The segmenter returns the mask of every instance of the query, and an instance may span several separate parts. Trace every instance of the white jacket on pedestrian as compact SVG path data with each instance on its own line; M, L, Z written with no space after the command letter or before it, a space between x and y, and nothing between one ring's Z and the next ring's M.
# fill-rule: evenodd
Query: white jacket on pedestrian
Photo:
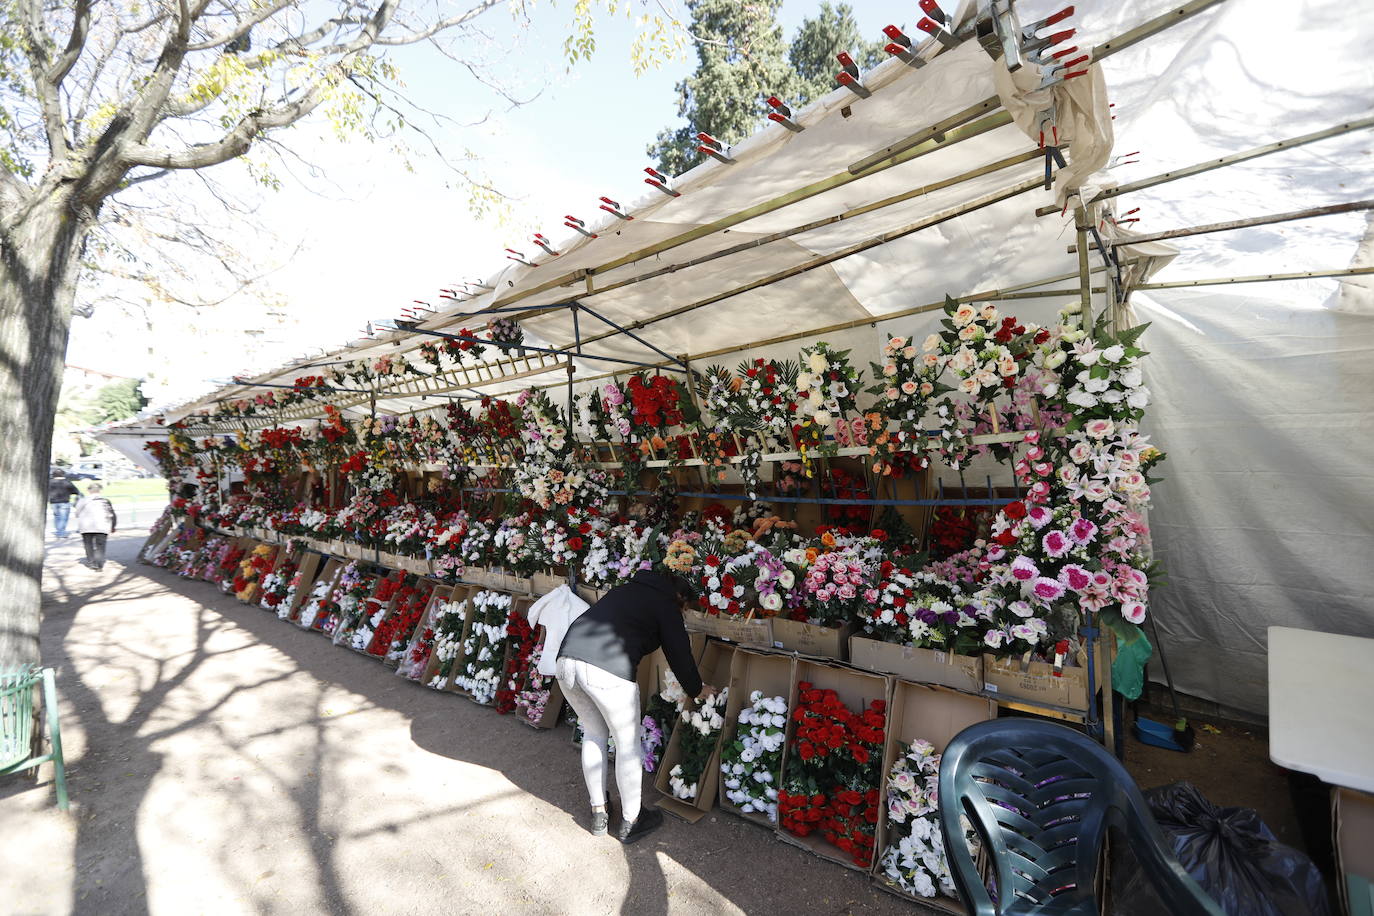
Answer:
M528 620L531 626L541 625L545 626L545 637L537 670L541 675L555 676L559 648L568 628L590 606L565 584L550 592L533 604L528 613Z
M93 533L111 534L115 530L116 520L115 513L109 500L100 496L83 496L76 503L73 513L73 521L77 532L82 534Z

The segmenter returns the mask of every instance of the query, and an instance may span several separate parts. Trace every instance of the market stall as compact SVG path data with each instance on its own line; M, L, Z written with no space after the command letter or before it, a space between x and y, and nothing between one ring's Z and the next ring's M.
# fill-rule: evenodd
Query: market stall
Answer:
M1151 362L1161 358L1131 293L1168 289L1153 277L1192 237L1247 227L1203 223L1166 233L1131 232L1137 194L1368 129L1369 117L1295 130L1276 143L1240 144L1122 184L1113 178L1113 62L1121 54L1128 98L1143 104L1151 49L1177 49L1236 18L1243 1L1085 10L1076 25L1087 62L1048 37L1053 11L1018 4L1019 24L968 6L869 73L849 74L834 93L728 150L703 137L710 160L676 180L651 174L649 194L630 206L605 198L600 219L569 217L567 240L534 239L496 276L433 294L342 349L231 385L110 437L140 442L176 487L169 513L149 539L144 559L220 587L397 669L397 674L547 727L558 718L556 684L538 673L540 633L527 614L534 599L568 583L590 599L650 564L688 577L700 595L688 626L708 636L701 660L729 695L680 719L646 710L663 744L658 786L686 818L713 806L761 818L785 837L923 899L953 893L947 872L916 864L931 843L924 780L957 727L1009 708L1077 723L1112 747L1119 732L1112 696L1140 692L1156 563L1148 515L1162 451L1145 431L1158 405ZM1257 210L1248 227L1367 214L1369 201L1346 200L1315 210ZM1360 276L1371 269L1328 264L1290 276ZM648 695L672 698L673 686L654 674ZM1176 353L1161 384L1175 386Z

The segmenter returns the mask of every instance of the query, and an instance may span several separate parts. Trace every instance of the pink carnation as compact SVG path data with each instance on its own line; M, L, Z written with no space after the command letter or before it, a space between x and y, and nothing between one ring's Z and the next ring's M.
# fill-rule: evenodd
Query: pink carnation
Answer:
M1034 506L1029 509L1027 516L1033 526L1037 529L1042 528L1052 520L1053 516L1051 511L1042 506Z
M1081 566L1076 564L1071 564L1066 566L1060 571L1059 580L1066 588L1075 592L1081 592L1092 583L1092 575Z
M1128 621L1135 624L1139 624L1145 619L1146 611L1144 604L1132 601L1124 603L1122 607L1122 616Z
M1098 526L1090 520L1085 518L1078 518L1073 523L1070 529L1070 534L1076 543L1083 545L1090 543L1098 531Z
M1062 557L1068 552L1072 545L1069 539L1063 532L1056 529L1049 532L1042 538L1042 545L1049 556L1055 558Z
M1053 601L1063 596L1065 589L1057 580L1044 577L1035 578L1031 588L1036 596L1043 601Z
M1011 563L1011 572L1013 577L1021 581L1028 581L1034 579L1040 574L1037 565L1030 558L1023 556L1019 556Z

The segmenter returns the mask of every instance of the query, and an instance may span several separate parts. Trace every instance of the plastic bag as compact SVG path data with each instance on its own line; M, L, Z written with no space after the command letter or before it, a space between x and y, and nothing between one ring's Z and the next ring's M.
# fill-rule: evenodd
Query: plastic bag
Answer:
M1280 842L1252 808L1221 808L1209 802L1195 786L1185 781L1149 790L1143 793L1174 854L1191 877L1231 916L1330 916L1328 897L1321 873L1305 854ZM1156 916L1155 898L1141 869L1131 860L1124 863L1113 885L1114 916Z

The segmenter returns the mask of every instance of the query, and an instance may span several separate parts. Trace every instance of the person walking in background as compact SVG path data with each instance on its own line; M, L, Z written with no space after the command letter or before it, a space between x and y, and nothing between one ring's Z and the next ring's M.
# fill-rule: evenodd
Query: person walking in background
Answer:
M98 483L91 483L87 489L87 493L78 500L75 509L75 524L83 539L86 555L80 562L92 569L101 570L105 562L107 536L116 530L117 521L116 514L110 501L102 496L103 486Z
M80 497L81 493L71 482L61 468L52 469L48 491L48 502L51 504L56 537L64 540L68 535L67 528L71 507L70 500L72 496Z

